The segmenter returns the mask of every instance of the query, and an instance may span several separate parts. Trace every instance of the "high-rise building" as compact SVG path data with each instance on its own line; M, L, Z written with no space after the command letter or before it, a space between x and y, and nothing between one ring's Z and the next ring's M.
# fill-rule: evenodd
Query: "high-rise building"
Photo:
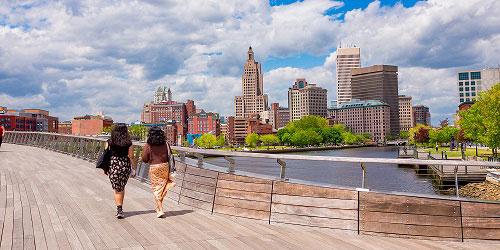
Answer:
M289 110L288 108L281 107L280 108L279 103L272 103L271 105L271 109L260 113L260 120L265 123L267 122L271 124L272 124L273 128L277 130L280 128L284 127L289 123L290 119L290 115Z
M352 98L363 100L378 100L389 105L391 111L390 122L391 136L398 137L400 132L399 119L399 109L398 86L398 67L389 65L374 65L374 66L356 69L355 68L351 69L351 82Z
M411 96L399 95L399 112L400 126L400 130L405 131L409 131L409 129L413 127L413 121L412 102L412 98Z
M337 106L345 102L349 102L352 97L351 94L351 69L356 68L361 68L360 48L352 47L354 48L341 48L341 47L337 49L336 79L337 77Z
M288 97L290 117L290 121L300 120L301 117L309 115L324 117L326 118L327 114L327 90L316 86L316 84L309 84L303 79L297 79L294 85L289 90Z
M346 128L350 129L352 133L361 134L368 133L372 136L372 140L380 142L385 140L386 136L390 134L390 106L377 100L364 100L364 101L352 98L350 102L343 103L338 107L328 109L329 115L329 120L333 120L333 124L343 124Z
M494 85L497 83L500 83L500 68L489 68L487 69L471 71L462 71L457 73L457 78L458 96L459 104L466 102L474 102L479 95L481 91L489 90Z
M252 114L257 114L261 112L266 110L268 106L268 96L263 93L263 76L261 70L261 64L255 61L253 52L251 46L248 51L248 57L244 66L244 72L242 76L242 96L235 96L234 107L235 117L241 117L245 118Z
M413 119L414 119L413 123L415 126L419 124L424 124L422 125L430 126L431 124L431 115L428 107L421 105L417 105L419 106L414 106L412 107L413 115Z

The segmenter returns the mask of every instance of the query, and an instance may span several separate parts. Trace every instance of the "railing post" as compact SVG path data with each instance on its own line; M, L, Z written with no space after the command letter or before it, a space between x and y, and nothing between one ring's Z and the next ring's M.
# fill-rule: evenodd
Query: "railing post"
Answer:
M181 161L181 162L185 162L185 158L186 154L185 152L181 152L179 153L179 157Z
M195 153L195 155L198 159L198 163L197 164L199 168L203 168L203 155L198 153Z
M455 166L454 172L455 182L456 196L458 199L459 195L458 180L458 166L459 165Z
M366 168L364 164L362 163L360 163L363 173L362 171L362 188L365 189L366 183Z
M281 165L280 179L283 181L286 181L287 180L286 175L286 162L282 161L281 159L277 159L277 163Z
M229 173L233 174L235 172L235 168L234 164L235 162L233 158L227 156L223 156L225 157L223 158L229 162L228 174Z

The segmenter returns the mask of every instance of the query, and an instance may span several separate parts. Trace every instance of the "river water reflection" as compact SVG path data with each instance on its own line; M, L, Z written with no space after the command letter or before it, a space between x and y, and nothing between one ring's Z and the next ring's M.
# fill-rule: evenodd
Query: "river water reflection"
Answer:
M286 177L304 181L352 187L361 187L362 179L362 170L359 164L342 162L305 161L301 160L286 160ZM366 163L367 170L366 183L366 187L373 190L388 191L406 192L426 194L435 194L437 193L433 187L432 180L424 176L417 175L414 169L398 167L398 164L388 164ZM393 159L397 158L397 147L366 147L359 148L319 151L298 152L289 154L324 156L353 157L380 158L389 158ZM235 169L252 173L257 174L279 177L280 171L280 167L275 160L269 159L262 159L243 157L239 157L235 159ZM223 158L208 158L204 161L219 166L228 167L228 162Z

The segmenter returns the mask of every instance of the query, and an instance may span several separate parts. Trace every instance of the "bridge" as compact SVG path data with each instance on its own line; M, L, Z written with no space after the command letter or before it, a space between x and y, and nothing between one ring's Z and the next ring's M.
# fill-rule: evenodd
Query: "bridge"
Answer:
M0 151L0 226L1 236L0 249L298 249L385 249L389 248L432 249L438 248L483 249L500 248L500 203L447 197L375 192L364 189L353 189L292 183L284 178L260 178L234 174L234 170L212 169L202 164L204 150L174 148L180 152L176 182L180 185L169 192L166 209L167 217L161 220L155 217L153 196L147 181L147 165L139 165L138 178L129 180L124 206L126 219L120 220L114 218L115 206L109 181L95 166L93 162L102 150L103 139L38 133L15 133L9 132ZM189 160L183 153L195 153L199 161ZM234 157L244 153L215 152ZM134 142L138 156L143 144ZM275 155L251 154L256 157L279 157ZM283 159L305 156L278 155ZM341 161L358 161L360 160L337 157ZM437 163L449 164L460 164L460 162L445 161ZM365 159L365 161L377 161L381 159ZM499 163L485 163L495 167ZM282 166L282 173L284 177L286 168ZM308 156L314 160L321 159Z

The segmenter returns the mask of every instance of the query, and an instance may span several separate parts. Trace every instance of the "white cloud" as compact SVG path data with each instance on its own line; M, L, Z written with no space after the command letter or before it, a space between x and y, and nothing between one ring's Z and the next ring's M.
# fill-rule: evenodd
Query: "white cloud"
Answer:
M271 7L268 1L251 0L189 1L174 0L166 1L153 0L141 1L116 0L50 1L8 1L0 2L0 104L14 108L36 105L50 110L64 119L69 119L73 116L102 110L120 121L133 121L140 118L140 110L143 103L151 100L154 91L160 84L172 87L175 99L179 101L194 99L198 107L228 115L233 113L233 97L241 93L241 75L248 45L253 47L258 61L265 63L266 58L294 56L305 53L313 55L327 55L341 42L360 45L363 67L375 64L391 64L400 66L400 88L402 93L414 96L415 102L431 105L432 116L443 119L456 109L455 72L463 68L482 68L496 65L500 51L500 33L498 29L500 2L493 0L475 1L433 0L418 2L413 8L405 8L400 4L390 7L381 7L378 2L371 3L368 8L345 13L345 21L322 15L327 9L340 7L343 3L326 0L308 0L288 5ZM287 67L272 70L264 74L264 89L272 102L277 101L286 106L288 89L297 77L305 77L309 82L328 89L330 100L335 97L335 53L331 53L323 65L309 69Z

